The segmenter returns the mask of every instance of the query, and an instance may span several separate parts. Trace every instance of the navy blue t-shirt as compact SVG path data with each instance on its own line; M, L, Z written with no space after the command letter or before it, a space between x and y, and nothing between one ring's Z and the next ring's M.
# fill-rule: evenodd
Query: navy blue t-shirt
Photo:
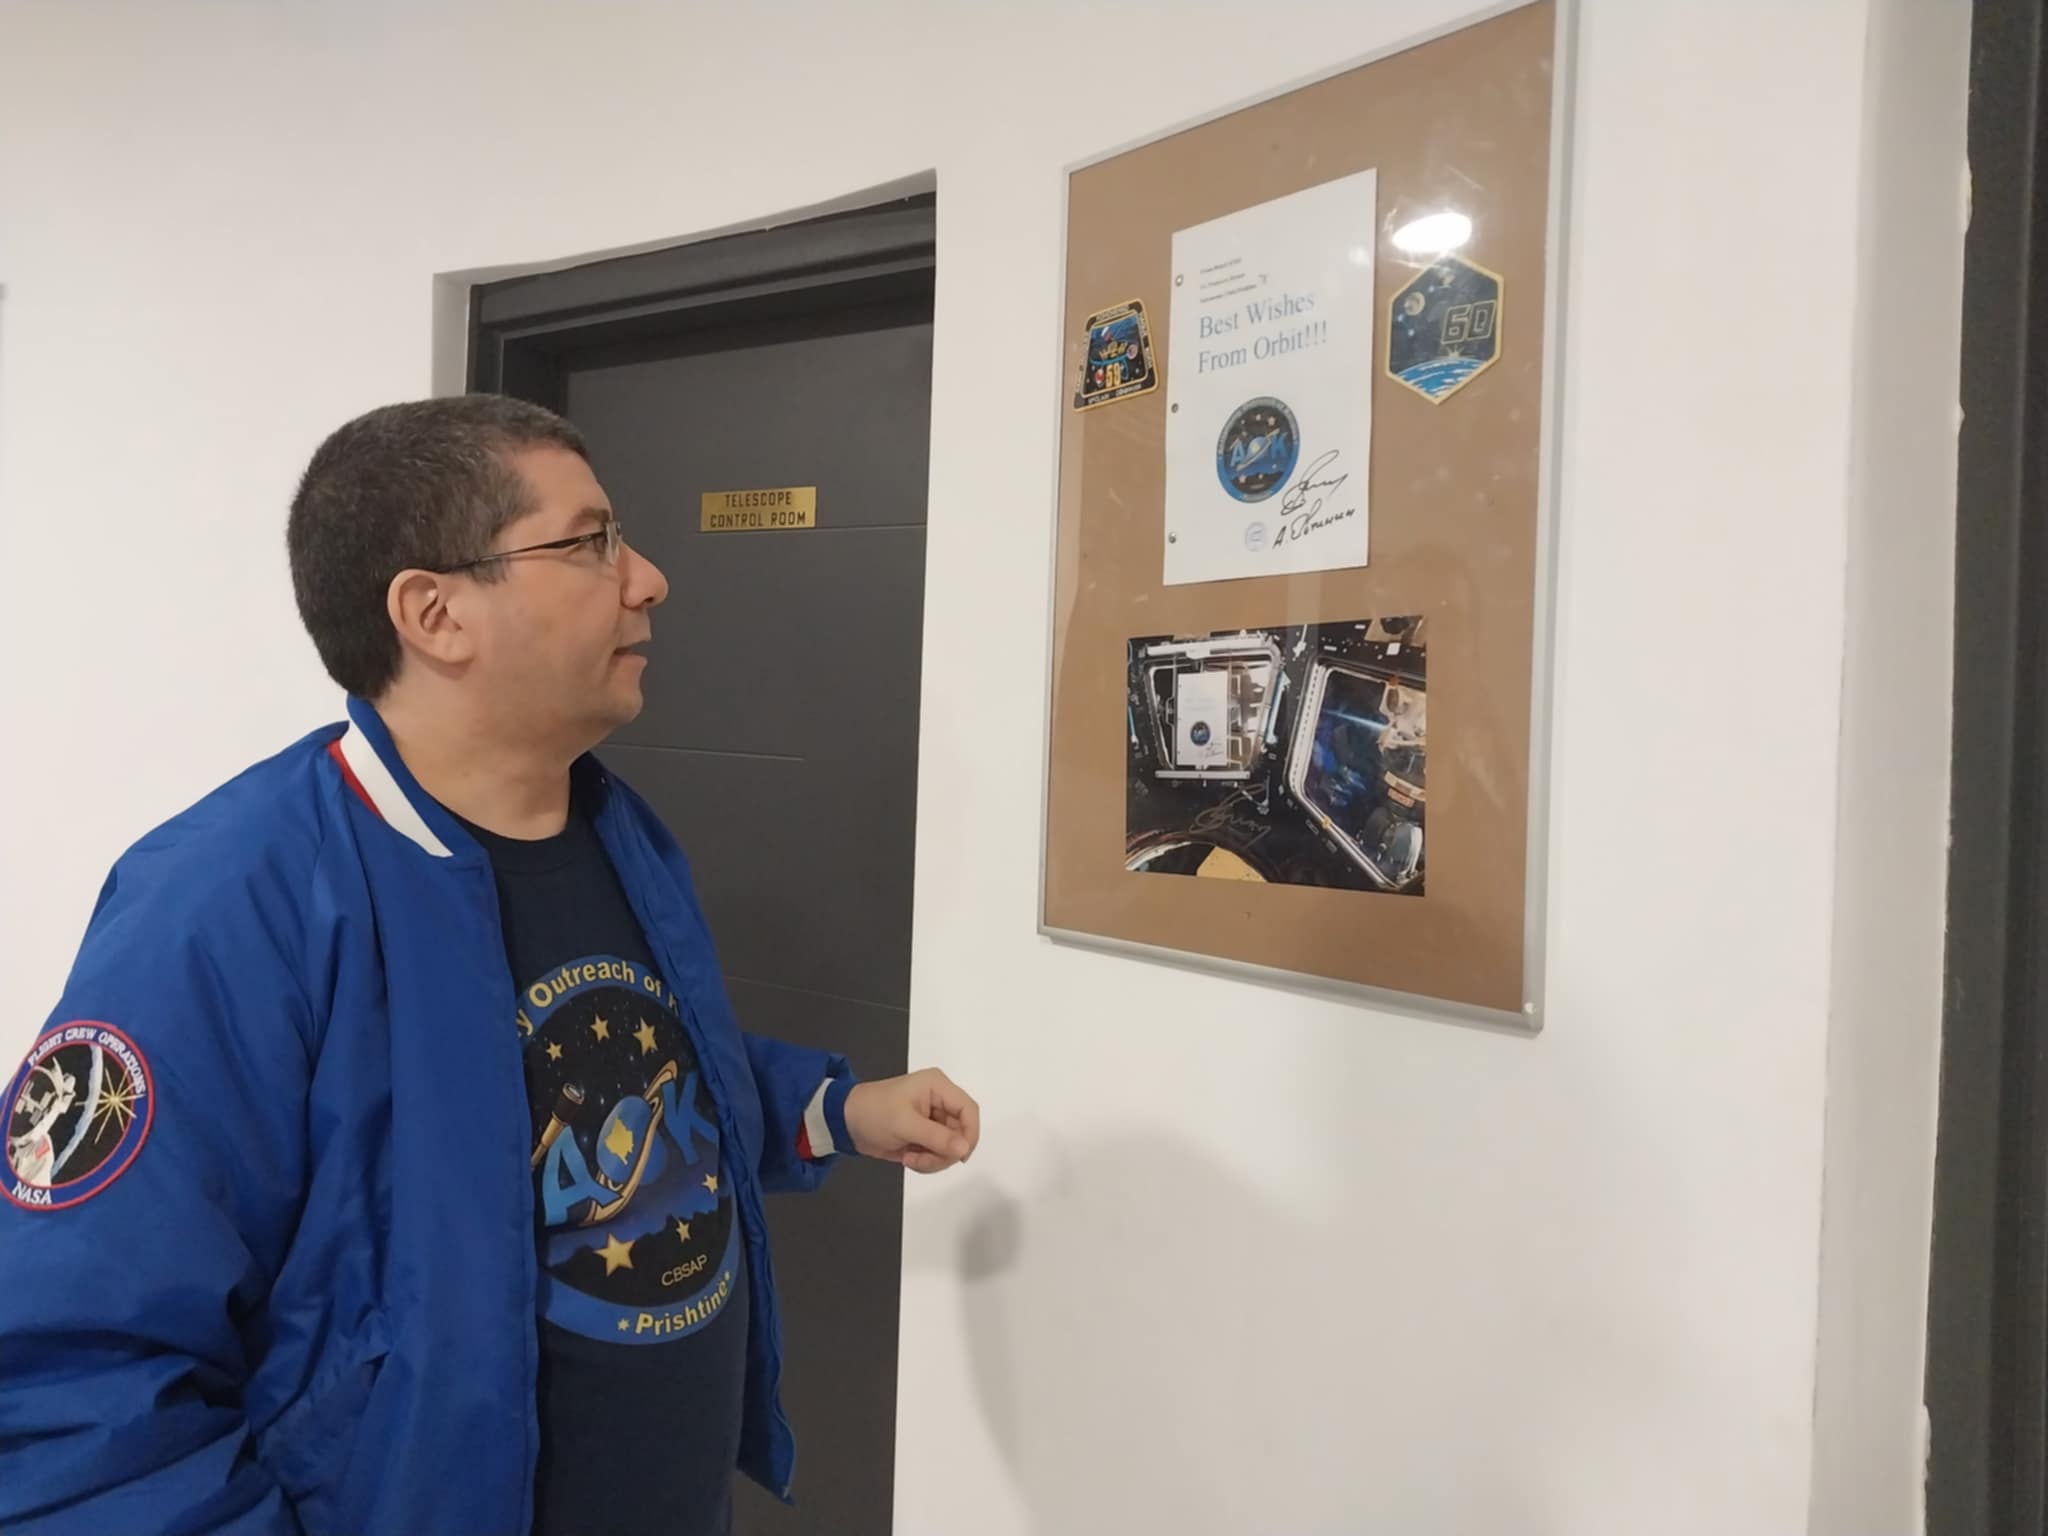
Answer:
M520 993L517 1017L532 1120L531 1158L540 1259L539 1461L535 1489L535 1536L600 1536L617 1531L657 1536L726 1536L732 1521L732 1480L740 1433L749 1303L744 1246L722 1159L716 1116L673 994L653 965L642 933L587 812L574 807L563 834L540 841L517 841L469 827L494 864L509 963Z

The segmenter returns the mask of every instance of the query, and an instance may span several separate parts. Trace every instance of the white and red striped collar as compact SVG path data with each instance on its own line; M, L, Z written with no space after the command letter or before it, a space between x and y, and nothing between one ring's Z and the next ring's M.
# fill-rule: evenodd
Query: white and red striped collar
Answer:
M328 750L351 790L390 827L436 858L452 857L452 851L423 817L358 720L352 719L345 732L330 744Z

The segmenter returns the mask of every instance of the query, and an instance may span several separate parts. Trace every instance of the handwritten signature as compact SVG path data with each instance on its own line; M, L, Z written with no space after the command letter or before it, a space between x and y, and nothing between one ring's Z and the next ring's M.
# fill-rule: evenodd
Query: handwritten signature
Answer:
M1312 513L1320 509L1324 498L1319 495L1313 507L1308 504L1311 494L1318 491L1333 493L1348 481L1348 474L1339 474L1332 478L1314 479L1318 473L1327 469L1340 455L1340 450L1332 450L1315 461L1304 471L1303 478L1287 491L1280 504L1280 510L1286 514L1306 510Z
M1311 464L1297 483L1287 491L1280 504L1280 510L1287 520L1281 523L1269 547L1277 550L1291 539L1297 541L1352 517L1359 511L1356 505L1347 505L1341 510L1324 513L1326 493L1334 493L1348 481L1348 473L1316 478L1339 457L1339 451L1333 449Z
M1240 790L1238 796L1205 809L1190 822L1189 831L1197 836L1227 832L1234 833L1247 847L1264 838L1271 829L1262 819L1239 806L1249 803Z

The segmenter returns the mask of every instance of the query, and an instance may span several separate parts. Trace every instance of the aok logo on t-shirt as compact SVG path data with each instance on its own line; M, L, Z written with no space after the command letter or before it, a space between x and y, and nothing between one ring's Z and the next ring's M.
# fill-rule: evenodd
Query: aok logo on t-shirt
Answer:
M559 967L524 987L518 1017L533 1128L532 1164L544 1230L541 1315L583 1336L621 1343L656 1343L694 1332L713 1320L731 1295L738 1237L730 1194L723 1184L716 1118L672 990L644 967L613 957L586 957Z

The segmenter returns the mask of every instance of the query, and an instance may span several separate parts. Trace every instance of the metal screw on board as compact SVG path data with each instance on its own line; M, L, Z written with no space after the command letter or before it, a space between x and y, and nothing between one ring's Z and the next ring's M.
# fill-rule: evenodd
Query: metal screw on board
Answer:
M1182 274L1176 274L1174 281L1176 287L1182 286L1184 279Z
M1179 406L1177 401L1170 406L1170 410L1173 414L1178 412Z

